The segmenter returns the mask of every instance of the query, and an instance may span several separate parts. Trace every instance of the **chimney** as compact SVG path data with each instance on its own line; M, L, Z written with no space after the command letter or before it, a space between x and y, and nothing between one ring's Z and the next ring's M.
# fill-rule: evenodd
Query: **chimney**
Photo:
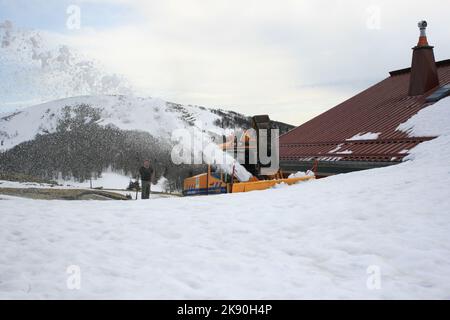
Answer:
M421 95L425 93L439 85L439 81L437 71L433 49L433 47L428 44L426 33L427 21L421 21L417 24L420 30L420 35L418 43L413 49L413 53L410 77L409 90L409 95L412 96Z

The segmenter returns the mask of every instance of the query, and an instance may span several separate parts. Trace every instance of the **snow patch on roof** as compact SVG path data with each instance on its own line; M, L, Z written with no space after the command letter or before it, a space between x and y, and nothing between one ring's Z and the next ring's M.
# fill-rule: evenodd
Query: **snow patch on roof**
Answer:
M351 154L354 152L352 151L347 149L347 150L337 152L337 154Z
M398 126L398 130L407 132L409 136L437 136L437 138L430 141L424 142L409 151L410 154L403 159L406 160L419 159L433 163L435 159L436 161L435 165L449 165L446 163L450 163L450 128L449 124L450 118L450 98L445 98L431 106L421 110L407 121ZM447 169L447 174L450 173L450 169Z
M374 140L378 139L378 138L381 133L382 132L377 132L375 133L371 132L363 133L361 132L348 139L346 139L346 141L350 141L367 140Z
M333 149L328 152L329 153L333 153L339 150L340 150L340 149L344 144L342 143L340 144L339 144Z
M449 123L450 115L450 97L443 99L432 105L419 111L417 114L398 126L396 130L406 132L411 137L417 137L446 135L450 135L450 127Z

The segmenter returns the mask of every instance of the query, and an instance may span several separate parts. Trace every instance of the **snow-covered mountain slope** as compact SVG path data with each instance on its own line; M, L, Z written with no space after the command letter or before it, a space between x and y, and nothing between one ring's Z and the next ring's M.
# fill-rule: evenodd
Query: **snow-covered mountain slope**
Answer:
M16 28L11 21L0 22L0 107L11 105L19 107L30 105L30 102L38 103L67 97L83 95L114 94L130 94L133 90L129 82L121 76L107 71L102 67L100 63L82 55L74 49L62 43L59 38L44 32Z
M132 96L110 95L101 96L84 96L62 99L30 107L20 111L3 115L0 119L0 150L7 150L25 141L32 140L38 134L54 133L59 123L66 115L67 107L75 108L81 105L86 105L100 112L100 120L96 122L103 126L113 126L123 130L132 130L145 131L158 138L170 139L172 132L177 129L196 127L217 134L223 134L227 132L219 126L217 121L221 121L222 117L218 115L218 110L214 110L196 106L174 104L155 98L141 98ZM221 114L227 114L232 118L236 118L244 122L248 121L245 116L225 111L220 111Z
M13 199L1 200L0 215L2 253L0 257L0 298L168 298L189 299L234 298L293 299L297 298L432 299L450 299L450 125L450 97L421 111L400 128L413 133L431 132L439 138L421 144L412 150L407 161L395 166L344 174L277 189L238 194L190 198L160 199L152 201L107 202L89 201L72 202ZM66 283L75 277L81 281L79 289L69 289Z
M82 180L93 172L100 172L111 166L127 172L136 166L136 156L150 157L156 162L160 162L160 169L165 170L172 166L170 162L171 147L177 142L171 139L174 133L180 134L180 129L187 129L183 134L185 147L191 149L195 146L204 145L204 150L197 148L197 154L206 161L218 164L223 157L228 158L222 169L230 174L234 165L239 180L246 181L251 175L230 156L222 154L215 144L221 141L212 139L229 135L234 129L244 129L250 126L250 118L235 112L189 105L183 105L167 102L160 99L120 95L102 95L100 96L84 96L62 99L26 108L20 111L0 116L0 151L8 151L0 156L0 165L7 171L17 171L34 176L54 177L60 172L67 172ZM143 140L132 133L145 132L158 141ZM292 126L277 122L273 124L283 132ZM40 166L28 165L22 166L30 159L35 159L41 162ZM66 145L75 143L78 151ZM105 158L101 162L99 153ZM208 144L216 149L206 148ZM58 157L52 157L56 153L60 153ZM73 157L80 157L76 162ZM20 148L12 148L20 144Z

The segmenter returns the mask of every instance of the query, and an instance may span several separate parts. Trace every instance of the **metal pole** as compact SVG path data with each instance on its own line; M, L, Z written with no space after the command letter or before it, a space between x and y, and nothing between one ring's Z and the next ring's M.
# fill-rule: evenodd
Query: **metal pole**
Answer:
M137 179L135 184L136 190L135 200L139 199L138 198L139 182L139 176L137 176Z

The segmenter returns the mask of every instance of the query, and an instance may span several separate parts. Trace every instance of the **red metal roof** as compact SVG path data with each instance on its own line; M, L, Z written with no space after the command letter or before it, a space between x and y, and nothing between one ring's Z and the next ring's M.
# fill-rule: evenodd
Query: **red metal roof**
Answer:
M435 89L421 96L408 96L410 68L391 72L389 77L329 110L285 134L280 137L280 160L302 160L307 161L315 158L324 161L400 161L408 153L404 150L409 150L419 143L430 139L432 137L424 137L412 138L402 131L396 131L397 127L430 103L426 103L425 98L432 93ZM450 83L450 60L445 60L436 63L441 86ZM364 140L348 141L348 139L358 134L369 133L380 133L376 140ZM339 150L333 151L339 146Z

